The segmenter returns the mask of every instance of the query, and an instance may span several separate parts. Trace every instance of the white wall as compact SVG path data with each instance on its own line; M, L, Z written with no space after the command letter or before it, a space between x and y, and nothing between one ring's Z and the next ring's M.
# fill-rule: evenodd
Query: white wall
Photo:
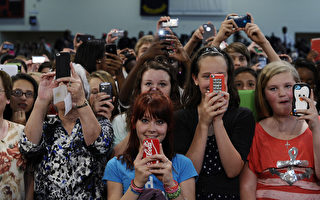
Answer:
M140 0L25 0L25 19L0 19L0 31L32 31L36 30L43 31L62 31L69 28L74 33L78 32L95 34L99 38L103 32L106 32L112 28L117 28L129 30L129 37L136 36L141 29L146 32L150 30L155 31L156 23L158 17L142 17L139 15L140 11ZM277 35L281 35L281 26L286 25L293 37L293 32L320 32L319 15L320 0L309 0L305 1L299 0L228 0L229 12L244 14L249 11L254 17L255 21L260 27L264 33L269 35L272 31ZM220 27L220 23L224 18L224 16L213 17L196 17L179 17L180 21L180 27L174 31L178 33L189 33L200 25L210 20L214 23L216 27ZM28 19L32 11L36 11L39 24L37 27L30 27Z

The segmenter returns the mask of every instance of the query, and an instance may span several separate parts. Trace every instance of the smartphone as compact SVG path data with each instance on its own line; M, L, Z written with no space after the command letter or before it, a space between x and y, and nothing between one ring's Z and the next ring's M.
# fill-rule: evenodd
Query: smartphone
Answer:
M0 65L0 71L4 71L8 74L10 75L8 76L13 76L17 74L18 74L18 66L16 65Z
M171 32L169 30L163 29L159 29L158 36L159 36L159 40L165 40L166 39L166 35L171 35Z
M112 33L112 37L123 37L124 35L124 30L118 30Z
M309 104L304 100L300 97L305 97L310 98L311 90L309 85L305 83L298 83L293 86L293 93L292 112L294 116L301 116L302 114L296 112L297 109L307 109L309 108Z
M93 35L86 34L84 35L77 35L77 42L84 41L82 42L86 42L95 38L94 37Z
M109 98L103 100L107 100L112 99L112 84L109 82L102 82L104 83L100 83L99 86L99 92L103 92L110 96Z
M68 52L61 52L56 54L56 79L63 77L70 77L70 53Z
M154 138L149 138L144 140L143 139L143 144L145 148L144 147L143 158L145 158L151 156L151 155L160 154L160 143L158 139ZM159 163L159 160L154 160L156 161L153 161L147 164L152 164Z
M205 44L208 42L206 40L211 37L214 36L214 25L212 24L204 24L202 25L204 30L202 43Z
M106 52L109 53L117 55L117 48L115 44L107 44L105 48Z
M22 65L21 63L7 63L4 65L16 65L18 69L18 73L21 73L21 69Z
M45 57L43 56L32 56L32 63L40 63L40 64L45 62Z
M4 43L2 48L5 49L14 50L14 44L12 44Z
M260 66L259 66L261 69L265 67L267 64L267 58L263 56L259 56L258 59L259 64L260 62Z
M225 80L224 75L222 74L210 74L210 92L213 92L226 91Z
M161 27L166 28L164 27L173 28L177 28L179 23L179 19L177 18L175 19L171 19L168 21L163 22L161 23Z
M247 16L228 16L228 19L233 19L237 25L239 29L240 28L244 28L245 27L247 23L251 23L251 19L250 15L245 15Z

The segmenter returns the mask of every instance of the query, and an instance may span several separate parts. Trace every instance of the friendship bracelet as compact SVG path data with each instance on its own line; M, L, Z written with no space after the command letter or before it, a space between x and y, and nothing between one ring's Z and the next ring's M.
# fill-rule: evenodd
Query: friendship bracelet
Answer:
M134 179L132 179L130 186L132 192L138 195L139 195L144 191L144 187L139 187L134 184Z
M166 187L164 186L166 194L167 193L174 193L178 190L179 186L178 182L174 180L173 180L175 184L173 187Z
M131 185L130 184L130 188L131 192L132 192L137 195L140 196L141 192L139 192L133 189Z
M180 196L181 192L181 188L182 187L178 186L178 190L176 192L172 193L167 193L167 197L170 199L175 199Z

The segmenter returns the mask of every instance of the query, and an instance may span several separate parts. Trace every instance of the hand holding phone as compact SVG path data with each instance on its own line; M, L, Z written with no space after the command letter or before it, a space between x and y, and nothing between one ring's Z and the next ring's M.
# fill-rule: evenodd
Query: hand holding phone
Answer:
M160 154L160 143L158 139L154 138L149 138L144 140L143 139L144 150L143 154L143 158L149 157L156 154ZM153 161L147 164L152 164L159 163L159 160L155 160L157 161Z
M301 97L305 97L310 98L310 96L311 90L309 85L304 83L298 83L293 86L293 99L292 112L294 116L301 116L302 114L296 112L297 109L307 109L309 108L309 104Z
M104 83L100 83L99 86L99 92L103 92L111 97L108 98L103 100L108 100L112 99L112 86L110 82L102 82Z

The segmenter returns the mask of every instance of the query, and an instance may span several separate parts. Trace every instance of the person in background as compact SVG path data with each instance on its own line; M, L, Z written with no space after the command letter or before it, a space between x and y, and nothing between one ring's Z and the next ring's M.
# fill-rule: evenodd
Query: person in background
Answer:
M302 199L300 200L318 199L320 195L320 187L318 183L320 176L320 122L317 110L312 99L313 95L309 98L302 96L300 97L309 104L309 108L297 110L301 116L292 116L293 87L295 83L299 82L299 75L293 66L284 61L279 61L270 63L262 70L258 79L256 90L256 108L258 115L258 121L256 125L254 138L252 144L246 163L241 175L240 184L240 190L241 198L246 200L255 199Z
M233 42L235 43L232 43L225 48L225 50L231 57L233 61L235 70L240 67L250 67L251 62L250 61L250 54L247 47L242 43L238 42Z
M101 70L97 70L99 71L92 72L90 75L89 81L90 89L90 96L89 101L94 113L98 116L102 116L109 119L111 121L116 115L120 113L118 101L118 94L114 79L113 78L109 73ZM99 89L99 85L104 82L107 82L111 84L112 88L112 96L110 96L104 93L101 93ZM104 99L109 99L107 100Z
M11 95L10 104L6 106L6 109L4 114L4 118L13 122L25 125L32 111L34 104L36 97L37 99L38 84L30 75L21 73L14 76L12 76L12 82L13 86Z
M234 72L234 83L237 89L240 90L254 90L256 86L257 78L257 73L253 69L246 67L238 67Z
M0 177L1 181L0 188L0 195L1 199L26 199L25 188L25 183L24 176L26 164L26 161L19 151L18 144L24 128L24 126L7 120L3 117L5 106L9 104L11 98L12 84L10 76L4 71L0 71Z
M217 199L221 198L230 199L239 199L239 181L238 177L241 171L249 151L254 131L254 118L251 111L245 108L239 108L239 97L234 84L234 73L232 60L228 54L214 47L203 47L196 52L192 60L191 71L189 78L189 83L184 92L182 98L184 109L178 110L175 114L175 126L174 130L175 138L175 148L176 152L184 154L191 159L196 169L199 174L199 178L196 185L196 191L197 199ZM222 91L208 92L210 87L210 74L224 74L224 83L226 86L226 91Z
M300 58L295 61L294 66L296 69L298 71L301 82L307 83L311 88L313 91L314 96L314 100L317 102L316 107L319 113L320 111L320 84L319 75L318 77L319 72L316 66L313 62L306 59L305 59Z
M180 108L180 95L178 86L177 81L174 75L173 69L167 58L159 56L155 58L157 59L147 61L141 66L136 76L136 80L134 84L131 99L130 105L125 113L122 114L115 117L112 123L114 130L115 137L114 144L117 145L114 149L115 151L115 155L121 154L126 146L130 133L130 123L132 111L132 105L139 94L152 90L160 90L164 94L168 96L172 100L176 110L177 109Z
M157 90L153 90L142 94L138 96L133 106L133 110L131 118L131 125L129 142L124 153L110 160L106 167L103 180L106 180L108 192L108 200L128 199L133 200L140 197L151 188L156 191L160 191L169 199L186 199L191 200L195 199L195 180L197 174L191 161L186 157L182 155L174 153L173 146L173 134L172 130L173 124L173 104L168 96ZM143 140L148 138L158 139L160 143L160 153L143 159L143 152L148 150L143 146ZM160 163L149 163L157 160Z
M104 167L107 161L107 156L112 147L113 137L113 132L111 124L109 120L105 118L101 118L97 120L87 100L90 92L84 68L80 65L70 63L71 73L71 77L65 77L54 80L55 72L50 72L42 75L42 80L40 81L38 95L32 112L27 123L19 143L20 151L28 160L32 160L35 167L34 199L102 199L103 186L102 179ZM71 96L71 110L65 114L66 109L64 101L57 102L55 105L58 111L58 115L54 120L44 121L49 105L53 99L53 89L64 85Z

